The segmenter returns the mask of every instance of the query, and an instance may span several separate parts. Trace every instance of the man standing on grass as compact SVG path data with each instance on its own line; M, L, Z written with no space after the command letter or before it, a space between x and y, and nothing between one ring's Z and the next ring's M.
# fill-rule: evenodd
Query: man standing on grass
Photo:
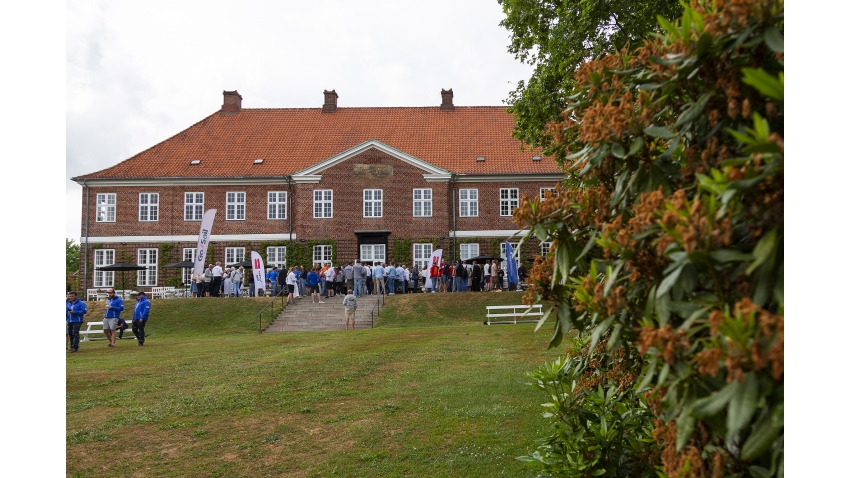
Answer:
M350 320L353 331L355 327L355 317L357 306L357 299L350 288L347 293L343 300L343 304L345 308L346 326L346 330L348 330L349 319Z
M105 314L103 320L103 331L108 340L108 347L113 348L116 346L115 341L116 341L118 320L120 319L120 312L124 310L124 306L123 301L120 297L116 296L113 289L108 289L107 294L108 294L105 307Z
M87 312L87 308L85 302L79 300L76 292L72 291L67 293L66 304L66 327L70 342L70 346L69 351L73 353L77 352L79 347L79 330L83 321L83 317Z
M139 291L137 297L137 302L134 309L132 324L132 330L138 341L138 346L143 346L145 339L145 326L148 319L150 307L151 307L150 301L147 299L144 291Z

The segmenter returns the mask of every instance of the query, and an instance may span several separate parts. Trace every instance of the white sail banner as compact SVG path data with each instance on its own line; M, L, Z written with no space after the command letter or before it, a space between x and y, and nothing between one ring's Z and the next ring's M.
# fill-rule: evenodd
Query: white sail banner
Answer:
M265 291L265 269L262 257L257 251L251 251L251 256L252 272L254 279L255 292L261 290ZM260 296L260 294L256 292L255 296Z
M197 275L203 273L205 265L206 256L210 239L212 226L217 210L215 209L209 209L204 214L201 223L194 264L194 274Z
M439 271L440 264L443 250L438 248L437 250L433 251L429 261L428 267L426 269L426 280L425 285L426 289L431 288L432 286L432 281L431 272L434 266ZM434 278L433 280L435 281L438 279ZM434 287L436 287L436 283L434 283Z

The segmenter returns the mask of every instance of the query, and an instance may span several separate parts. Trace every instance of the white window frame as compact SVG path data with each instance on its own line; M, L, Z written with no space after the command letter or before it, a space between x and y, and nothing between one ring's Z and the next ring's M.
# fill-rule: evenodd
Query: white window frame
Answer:
M204 192L184 192L184 221L202 221L204 210Z
M460 243L460 260L465 261L473 257L479 256L479 243ZM472 252L474 249L474 253Z
M313 191L313 218L333 218L333 189L317 189Z
M432 217L433 207L433 196L431 188L413 188L413 217Z
M141 222L158 222L159 193L139 193L139 205L138 220Z
M519 192L518 188L500 188L500 216L507 217L512 216L513 210L519 207Z
M287 191L268 191L267 196L267 220L285 220L287 217Z
M555 187L551 187L549 188L540 188L540 200L545 200L545 192L547 191L551 191L552 195L552 197L556 197L557 195L556 189Z
M363 189L363 218L379 218L383 217L383 209L382 205L383 201L383 189Z
M96 222L116 222L116 206L117 204L116 193L98 193L96 196L96 208L95 210Z
M433 250L433 243L413 243L413 262L418 265L420 270L429 267L429 263Z
M138 259L137 264L146 267L146 269L137 271L137 286L157 286L158 258L158 248L139 248L137 254Z
M189 261L194 262L197 249L196 247L184 247L182 253L183 261ZM181 268L182 274L182 282L186 284L191 282L191 277L194 271L193 267L189 268Z
M516 258L518 264L520 260L519 242L510 242L513 249L516 253ZM505 242L500 242L500 254L504 262L507 259Z
M96 249L94 252L94 270L93 287L97 288L106 287L114 287L114 271L100 271L96 268L114 264L115 262L115 249Z
M386 261L386 245L382 244L360 244L360 259L362 263L371 262L371 261L384 262Z
M541 253L541 257L545 259L549 253L551 249L552 242L541 242L540 245Z
M245 260L245 247L225 247L225 267L231 266L231 265Z
M313 259L312 264L321 264L323 265L332 261L332 245L314 245L313 248Z
M226 220L230 221L233 220L245 220L246 210L246 192L231 191L226 193ZM241 211L241 217L239 216Z
M281 270L285 270L286 266L286 246L272 246L266 248L266 267L277 267Z
M478 188L468 189L459 189L458 193L459 197L459 217L478 217L479 213L478 200Z

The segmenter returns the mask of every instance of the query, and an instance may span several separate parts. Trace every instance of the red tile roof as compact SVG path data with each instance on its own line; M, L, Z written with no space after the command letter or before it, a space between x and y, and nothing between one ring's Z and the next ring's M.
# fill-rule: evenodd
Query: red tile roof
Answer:
M454 111L441 111L439 107L369 107L365 108L340 108L334 113L322 113L320 108L298 109L243 109L236 113L223 114L218 111L172 137L114 166L75 179L271 177L295 173L363 142L374 139L436 166L458 174L541 173L561 173L552 158L543 157L541 161L532 161L532 155L541 155L539 150L521 151L521 143L510 135L515 121L502 107L455 107ZM199 165L190 165L190 160L201 159ZM264 158L263 164L252 164L258 158ZM476 161L477 156L485 156L485 162Z

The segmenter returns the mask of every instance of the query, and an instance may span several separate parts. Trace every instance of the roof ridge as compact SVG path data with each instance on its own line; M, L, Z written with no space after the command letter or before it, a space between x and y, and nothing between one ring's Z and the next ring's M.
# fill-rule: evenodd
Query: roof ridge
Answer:
M440 105L436 106L366 106L344 107L337 107L337 111L344 110L367 109L440 109ZM240 110L322 110L321 106L317 107L268 107L248 108L244 107ZM454 106L455 110L460 109L467 109L480 108L507 109L507 106L482 105L484 106Z

